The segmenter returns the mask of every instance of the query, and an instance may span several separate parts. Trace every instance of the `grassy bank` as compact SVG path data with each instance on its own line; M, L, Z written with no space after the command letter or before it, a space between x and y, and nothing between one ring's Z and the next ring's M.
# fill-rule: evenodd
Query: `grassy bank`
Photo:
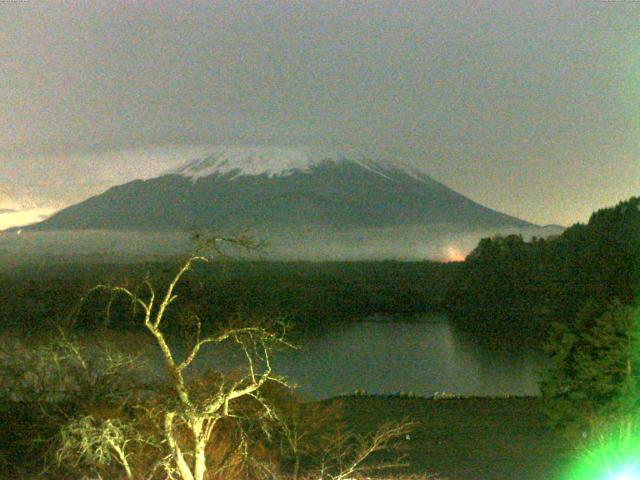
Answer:
M540 397L439 399L365 397L351 396L332 400L341 402L347 422L353 428L362 432L369 431L381 422L401 419L407 417L416 423L415 430L405 442L405 451L409 465L402 473L411 474L437 474L441 477L456 480L555 480L566 461L563 454L566 449L565 442L545 425Z

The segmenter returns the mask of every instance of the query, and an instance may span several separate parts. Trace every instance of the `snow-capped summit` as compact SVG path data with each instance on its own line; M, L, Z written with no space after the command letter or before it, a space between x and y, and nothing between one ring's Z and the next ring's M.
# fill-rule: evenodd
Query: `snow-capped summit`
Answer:
M166 174L176 174L195 180L215 175L226 176L229 180L242 176L250 176L265 175L269 177L281 177L290 175L296 172L307 172L316 167L326 164L352 163L385 177L392 171L399 170L417 179L424 179L426 174L415 167L397 162L392 162L387 159L375 158L355 149L312 146L283 147L275 146L239 146L215 146L210 148L205 155L166 172Z

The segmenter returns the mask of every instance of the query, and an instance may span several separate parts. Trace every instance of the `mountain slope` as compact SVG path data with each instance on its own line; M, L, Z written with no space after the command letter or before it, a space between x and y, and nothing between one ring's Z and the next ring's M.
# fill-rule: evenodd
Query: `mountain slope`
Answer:
M439 224L459 225L469 229L489 228L528 227L529 223L484 207L457 193L414 168L388 162L374 161L354 153L321 149L243 147L217 147L207 156L190 162L159 177L131 182L110 189L81 203L67 208L31 228L39 230L85 229L141 230L245 229L273 229L294 227L317 227L337 230Z

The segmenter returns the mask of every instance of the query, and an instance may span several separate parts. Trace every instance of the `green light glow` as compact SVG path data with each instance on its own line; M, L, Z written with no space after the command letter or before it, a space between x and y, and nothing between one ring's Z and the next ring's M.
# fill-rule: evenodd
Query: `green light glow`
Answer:
M592 446L586 448L562 480L640 480L640 431L636 422L627 422L614 429L606 436L602 436L593 442Z
M633 471L629 472L623 471L622 473L613 475L611 478L613 480L639 480L640 478L640 474L638 474L637 469L634 468Z

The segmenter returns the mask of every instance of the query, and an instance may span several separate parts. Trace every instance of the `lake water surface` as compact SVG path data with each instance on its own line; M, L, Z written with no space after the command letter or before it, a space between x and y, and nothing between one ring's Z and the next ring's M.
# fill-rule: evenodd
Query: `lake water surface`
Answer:
M338 325L325 332L304 337L297 342L301 349L278 352L273 362L276 373L286 376L291 383L298 385L300 393L315 400L352 392L357 389L376 394L390 394L400 392L412 392L418 395L429 396L442 392L464 395L535 395L540 393L536 382L539 370L546 364L544 352L524 348L496 350L457 334L452 326L442 317L430 317L421 321L380 321L385 319ZM208 353L200 359L199 366L219 366L228 363L228 358L221 358L224 352Z

